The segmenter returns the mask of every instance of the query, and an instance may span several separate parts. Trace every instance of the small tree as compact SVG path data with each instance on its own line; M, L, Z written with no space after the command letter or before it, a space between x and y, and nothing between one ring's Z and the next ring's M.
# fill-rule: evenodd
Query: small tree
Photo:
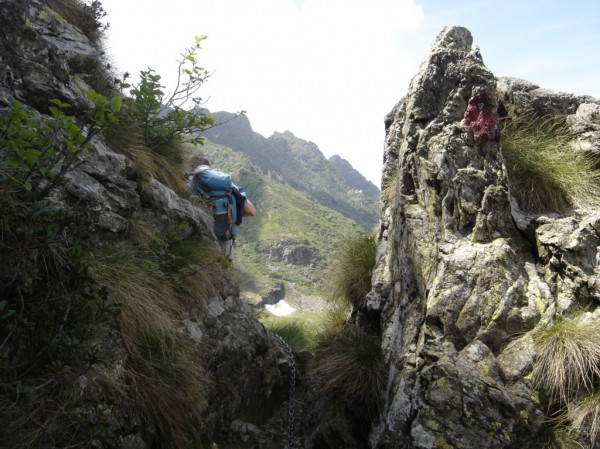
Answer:
M130 89L131 99L129 103L130 111L134 117L142 126L142 132L145 143L151 150L159 150L163 145L175 142L189 142L193 144L202 144L204 139L198 134L214 124L213 117L205 113L202 108L204 102L202 98L195 95L211 75L209 71L199 65L195 54L201 47L201 43L208 37L204 36L196 36L194 45L184 51L178 63L178 73L176 85L171 95L165 94L165 86L161 84L161 76L151 69L140 72L140 82ZM123 87L131 87L125 83ZM191 105L191 109L185 109Z

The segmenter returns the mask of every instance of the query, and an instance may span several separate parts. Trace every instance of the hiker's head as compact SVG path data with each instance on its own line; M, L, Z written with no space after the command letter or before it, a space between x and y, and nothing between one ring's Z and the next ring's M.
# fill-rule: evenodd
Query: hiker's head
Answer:
M189 164L192 169L202 165L205 165L210 167L210 163L208 159L205 157L201 155L194 155L190 160Z

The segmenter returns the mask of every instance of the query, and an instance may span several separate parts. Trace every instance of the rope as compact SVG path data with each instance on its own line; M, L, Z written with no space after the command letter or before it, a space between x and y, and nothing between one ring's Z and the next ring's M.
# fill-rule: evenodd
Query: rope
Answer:
M292 449L294 424L295 404L295 392L296 370L293 353L290 347L280 335L273 333L274 337L283 349L288 357L290 364L290 389L288 407L287 442L285 449Z

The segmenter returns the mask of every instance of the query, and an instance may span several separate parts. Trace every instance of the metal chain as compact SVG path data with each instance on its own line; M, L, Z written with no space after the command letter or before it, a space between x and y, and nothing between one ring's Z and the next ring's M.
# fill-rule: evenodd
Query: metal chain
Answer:
M290 347L280 335L273 333L274 337L278 342L288 356L290 365L290 388L288 408L288 425L287 429L288 435L287 444L284 449L292 449L294 424L295 404L295 394L296 372L295 363L293 353Z

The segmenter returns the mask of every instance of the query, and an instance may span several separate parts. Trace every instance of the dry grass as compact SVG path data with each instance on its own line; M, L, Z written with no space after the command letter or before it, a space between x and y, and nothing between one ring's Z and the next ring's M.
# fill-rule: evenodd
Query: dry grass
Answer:
M398 172L396 169L393 173L382 182L381 199L382 203L388 206L396 203L398 195Z
M600 326L595 322L582 321L581 316L567 318L562 318L546 328L534 338L534 346L537 352L537 357L533 369L533 373L536 387L547 392L551 399L567 402L570 397L581 391L593 391L594 383L600 376Z
M517 120L506 120L502 128L502 149L507 165L511 194L514 195L522 209L529 212L562 212L570 207L591 208L600 206L600 172L596 168L598 161L573 147L573 136L567 126L555 120L527 116Z
M165 447L186 447L194 441L200 441L202 430L201 408L205 406L210 383L209 376L200 363L198 350L177 323L181 302L180 293L172 281L162 273L150 258L143 255L129 244L121 243L107 248L90 261L93 276L99 284L110 286L111 298L122 306L122 312L117 316L121 336L128 353L128 361L125 370L124 377L130 387L130 399L144 416L158 427Z
M118 124L111 125L106 131L107 142L111 149L127 156L132 160L141 177L142 182L151 177L163 183L181 195L186 195L188 190L181 168L183 160L189 150L185 144L175 141L158 149L154 150L144 145L144 136L142 125L125 109L120 115Z
M561 418L572 434L577 436L581 436L588 439L592 447L597 438L600 434L600 391L597 390L591 393L579 396L568 404L564 413Z
M143 249L150 249L157 246L162 246L166 244L166 240L159 232L153 224L151 220L146 219L140 211L136 211L127 219L127 227L125 232L128 239L135 245Z
M533 449L585 449L583 445L578 441L576 437L567 427L561 426L557 426L549 429L533 444Z

